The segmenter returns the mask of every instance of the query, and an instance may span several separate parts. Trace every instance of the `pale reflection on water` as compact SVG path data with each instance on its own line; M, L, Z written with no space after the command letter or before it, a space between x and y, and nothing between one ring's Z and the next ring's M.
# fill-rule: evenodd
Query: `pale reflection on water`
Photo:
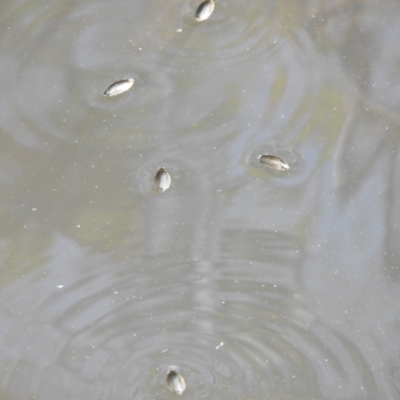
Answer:
M398 230L400 224L398 178L400 81L399 60L400 10L396 1L389 0L375 4L369 1L241 2L218 0L212 17L200 24L193 19L198 1L77 2L5 1L1 18L1 74L0 241L1 250L0 331L1 399L163 399L177 397L169 389L165 378L172 368L185 378L186 390L181 397L231 399L398 399L400 395L400 281ZM278 172L257 164L258 154L271 153L288 161L291 170ZM131 91L109 99L102 94L111 83L128 77L136 79ZM161 166L171 174L171 187L162 194L154 186L154 175Z

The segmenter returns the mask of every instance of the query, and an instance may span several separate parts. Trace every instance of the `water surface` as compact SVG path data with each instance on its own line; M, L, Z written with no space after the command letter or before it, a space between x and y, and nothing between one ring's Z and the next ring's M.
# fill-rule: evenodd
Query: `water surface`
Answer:
M400 8L395 0L376 3L367 0L218 2L210 19L198 24L193 17L199 1L90 1L6 0L0 20L1 77L0 108L1 147L0 168L1 265L0 312L0 399L176 399L165 381L170 368L185 377L186 389L181 398L393 400L400 398L400 353L399 182L400 74L399 66ZM257 163L259 154L282 156L292 167L280 173ZM111 99L102 95L111 82L134 77L133 89ZM170 189L160 194L154 184L154 174L163 166L173 178Z

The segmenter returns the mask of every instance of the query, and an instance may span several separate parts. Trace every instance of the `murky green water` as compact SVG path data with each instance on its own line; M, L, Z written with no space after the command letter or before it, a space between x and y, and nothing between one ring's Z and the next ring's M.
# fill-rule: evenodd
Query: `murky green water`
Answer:
M201 1L92 1L4 0L0 20L0 127L1 131L0 184L0 285L0 400L44 399L171 399L180 397L169 389L166 376L171 369L180 373L187 385L181 399L287 399L394 400L400 398L400 311L399 192L400 90L400 9L398 1L239 1L217 0L211 18L199 23L193 16ZM134 78L134 87L119 96L107 97L102 94L115 81ZM258 162L262 153L279 157L291 166L280 172ZM171 186L161 193L153 179L161 167L171 176Z

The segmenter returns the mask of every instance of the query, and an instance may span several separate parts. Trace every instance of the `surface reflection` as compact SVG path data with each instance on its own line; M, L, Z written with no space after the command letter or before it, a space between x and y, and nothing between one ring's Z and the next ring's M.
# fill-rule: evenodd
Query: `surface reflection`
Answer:
M187 388L181 397L260 399L396 399L400 396L399 341L398 193L397 186L399 107L398 35L400 16L397 2L346 1L266 2L243 3L218 0L211 18L198 24L194 17L199 1L117 1L62 2L6 1L0 23L3 74L0 78L1 139L0 204L1 288L0 292L1 398L82 399L162 399L176 397L165 380L171 368L184 376ZM112 98L102 95L109 84L128 76L136 81L127 93ZM289 162L290 169L277 172L259 164L259 154L270 154ZM158 169L165 168L171 176L171 186L161 194L153 181Z

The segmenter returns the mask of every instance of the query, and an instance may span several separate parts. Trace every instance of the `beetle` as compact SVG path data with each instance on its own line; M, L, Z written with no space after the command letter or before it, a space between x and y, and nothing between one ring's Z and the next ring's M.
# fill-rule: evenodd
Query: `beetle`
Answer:
M184 392L186 388L186 384L183 377L177 372L173 370L170 370L167 375L167 382L169 387L171 391L179 395L180 395Z
M123 93L130 89L133 85L134 83L134 79L131 78L127 79L120 80L112 84L105 90L104 95L110 97L118 95Z
M207 0L202 3L199 6L196 11L195 16L196 20L200 22L205 20L209 18L214 10L215 4L213 0Z
M290 165L286 162L280 158L272 155L262 155L260 156L259 157L259 161L263 164L278 171L284 171L290 169Z
M159 191L162 192L166 191L170 187L171 183L171 178L168 172L163 168L159 168L155 176L155 183Z

